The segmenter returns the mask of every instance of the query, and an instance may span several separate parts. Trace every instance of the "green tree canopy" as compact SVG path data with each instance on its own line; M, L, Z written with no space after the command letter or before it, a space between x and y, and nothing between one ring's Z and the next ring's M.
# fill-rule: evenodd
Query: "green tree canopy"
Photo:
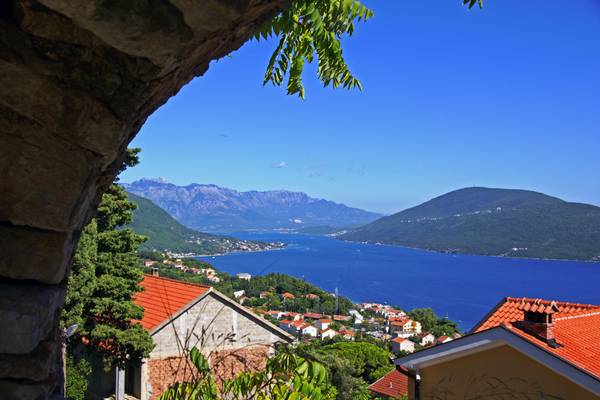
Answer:
M342 341L331 344L323 344L318 341L300 345L295 351L301 356L321 363L328 369L331 385L337 389L336 400L365 400L371 397L367 386L388 373L393 367L390 356L388 351L374 344L365 342L357 342Z
M415 308L408 314L411 318L421 323L423 331L429 332L436 336L448 335L449 336L459 332L459 330L456 323L446 318L439 318L431 308Z
M78 329L70 341L72 345L86 344L87 349L101 356L107 365L116 364L122 365L129 359L140 359L148 355L153 345L149 334L137 323L132 321L142 319L143 310L132 302L133 295L141 290L139 284L143 277L137 255L138 246L146 239L130 230L118 228L131 222L132 212L135 206L128 201L125 191L114 183L103 196L96 216L84 229L73 262L62 321L64 326L78 324ZM124 167L137 164L137 150L130 150Z

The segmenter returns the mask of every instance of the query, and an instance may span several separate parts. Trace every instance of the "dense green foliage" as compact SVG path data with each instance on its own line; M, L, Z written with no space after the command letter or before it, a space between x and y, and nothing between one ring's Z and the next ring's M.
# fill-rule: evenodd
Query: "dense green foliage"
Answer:
M132 221L128 226L137 233L145 236L149 239L140 246L141 250L150 251L154 250L181 253L208 254L219 254L239 250L241 245L245 244L262 247L258 242L248 242L229 237L212 235L197 231L186 227L173 218L164 210L149 200L131 193L127 193L129 200L137 206L133 213Z
M473 254L519 257L591 260L600 260L600 207L584 204L567 202L544 194L522 190L478 188L467 188L448 193L415 207L376 221L343 235L342 239L385 243L439 251Z
M446 318L439 318L431 308L416 308L409 312L409 317L421 323L423 331L431 333L437 337L444 335L451 336L456 333L460 333L456 323Z
M273 358L269 359L265 370L260 372L240 374L231 380L225 381L220 391L211 373L208 360L194 347L190 352L190 359L194 367L193 378L188 381L177 383L171 386L160 396L160 400L218 400L222 399L235 400L239 399L274 400L331 400L335 398L336 391L328 382L326 369L318 363L306 360L282 349Z
M91 366L88 360L84 358L77 358L70 354L66 358L66 380L65 384L66 388L66 397L70 400L86 400L89 381L88 380L92 370Z
M299 345L295 351L302 356L317 361L325 366L328 370L331 384L337 389L337 400L355 400L370 399L370 394L367 386L380 378L393 369L391 354L386 350L374 344L362 341L351 342L345 341L339 341L332 343L315 341Z
M287 76L287 94L297 94L303 98L305 94L302 79L305 62L312 63L316 56L318 65L317 74L324 86L343 87L347 89L362 88L360 82L351 73L344 60L340 39L346 35L351 36L355 28L355 22L365 21L372 17L373 12L356 0L297 0L292 2L290 7L277 16L257 33L256 38L275 37L279 39L277 46L269 62L263 82L281 86Z
M244 303L245 306L268 309L298 312L314 312L328 315L337 313L335 296L301 279L285 274L274 273L263 276L254 276L248 281L239 279L226 273L217 271L221 281L217 283L208 281L205 276L191 274L175 269L163 264L156 264L160 269L161 276L182 280L193 283L210 285L232 298L235 291L244 290L246 295L249 299ZM343 296L339 296L337 304L339 308L339 314L346 315L353 307L353 303ZM191 259L183 259L183 264L190 267L203 268L215 268L207 262ZM282 300L281 294L287 292L292 293L296 299ZM262 292L268 292L270 295L262 299L259 297ZM307 294L314 294L319 297L315 299L306 298Z
M78 325L78 328L70 340L70 348L76 348L85 343L85 349L101 357L107 366L114 364L122 365L128 360L138 360L148 355L153 345L150 336L139 324L131 321L142 319L143 309L132 302L133 295L141 290L139 283L143 277L137 252L138 247L145 238L128 229L116 229L130 222L135 205L128 201L125 191L114 183L103 196L96 217L84 229L74 258L62 320L64 326ZM128 161L130 166L137 162L136 152L132 152Z
M223 292L229 295L238 290L245 290L247 297L254 298L244 305L255 307L262 307L270 309L282 309L295 312L315 312L325 314L346 314L353 306L352 302L347 298L340 296L338 300L339 310L336 310L336 300L335 296L301 279L284 274L274 273L263 276L255 276L249 281L242 280L226 276L216 287ZM279 295L286 292L292 293L296 298L283 301ZM261 292L269 292L271 295L263 299L259 299ZM315 299L306 298L310 294L314 294L319 297Z

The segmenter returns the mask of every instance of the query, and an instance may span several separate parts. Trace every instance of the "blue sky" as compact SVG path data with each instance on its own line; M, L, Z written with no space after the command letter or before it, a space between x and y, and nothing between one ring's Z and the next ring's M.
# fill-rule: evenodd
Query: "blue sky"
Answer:
M148 120L132 145L143 148L142 163L121 176L125 183L143 177L161 177L177 184L212 183L241 190L291 189L374 211L392 213L448 191L468 186L523 188L545 192L568 200L600 204L600 1L596 0L486 0L486 9L467 11L458 0L412 1L364 0L375 11L375 17L344 42L345 56L353 72L361 79L365 90L350 92L321 87L310 67L305 73L306 101L285 95L284 89L262 86L263 73L274 44L270 42L250 42L230 56L213 63L205 76L193 80Z

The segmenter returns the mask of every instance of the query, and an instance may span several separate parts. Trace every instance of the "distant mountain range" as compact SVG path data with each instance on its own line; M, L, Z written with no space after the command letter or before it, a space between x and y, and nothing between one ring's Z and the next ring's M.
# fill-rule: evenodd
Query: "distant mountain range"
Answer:
M378 220L340 235L340 239L398 245L438 251L472 254L519 257L590 260L600 261L600 207L586 204L566 202L560 199L532 191L474 187L462 189L448 193L417 206Z
M374 213L326 200L313 198L304 193L285 191L254 191L242 192L214 185L192 184L185 186L178 186L160 179L142 179L122 186L129 192L151 200L165 210L179 222L191 228L212 232L231 232L249 230L267 230L286 229L299 230L307 227L322 226L342 227L362 225L380 218L381 214Z
M147 241L140 246L142 250L169 251L175 253L188 253L208 255L213 254L220 254L235 251L251 251L268 250L282 246L278 244L241 240L229 237L212 235L197 231L184 226L174 219L165 211L149 200L132 194L128 193L129 200L135 203L137 207L133 214L133 221L129 227L138 233L148 237Z

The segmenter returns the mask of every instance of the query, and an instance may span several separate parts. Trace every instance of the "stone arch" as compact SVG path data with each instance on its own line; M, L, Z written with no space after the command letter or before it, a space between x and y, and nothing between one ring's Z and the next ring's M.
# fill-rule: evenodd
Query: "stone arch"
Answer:
M204 73L212 60L222 57L241 46L261 24L271 18L287 4L286 0L133 0L122 1L93 0L2 0L0 4L0 319L0 398L5 399L44 399L60 390L62 379L60 364L60 339L57 328L57 317L65 297L65 279L82 228L91 217L104 191L113 180L125 156L126 148L148 116L193 78Z

